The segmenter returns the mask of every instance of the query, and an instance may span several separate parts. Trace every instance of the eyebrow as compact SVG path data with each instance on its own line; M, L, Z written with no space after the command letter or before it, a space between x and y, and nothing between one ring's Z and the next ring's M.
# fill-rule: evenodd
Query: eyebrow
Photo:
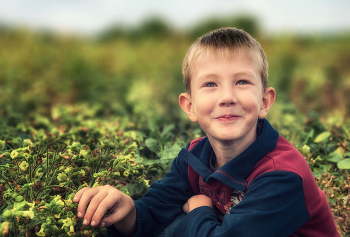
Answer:
M253 77L257 77L255 73L249 70L248 70L246 71L245 71L234 73L233 77L244 76ZM197 78L200 80L205 79L211 77L218 77L218 75L214 73L210 73L206 74L205 73L200 75Z
M246 71L235 73L234 76L248 76L253 77L251 76L256 77L256 74L253 72L249 70L250 71Z

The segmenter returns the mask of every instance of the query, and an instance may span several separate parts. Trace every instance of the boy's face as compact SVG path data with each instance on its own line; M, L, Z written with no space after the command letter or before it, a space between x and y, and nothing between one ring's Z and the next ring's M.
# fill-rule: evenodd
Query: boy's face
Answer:
M272 87L263 92L259 67L247 57L237 52L233 57L224 56L220 58L210 54L204 56L194 64L191 76L191 95L184 93L180 95L180 105L193 122L198 122L207 135L210 141L236 141L241 143L250 145L256 138L256 133L257 119L265 117L276 96Z

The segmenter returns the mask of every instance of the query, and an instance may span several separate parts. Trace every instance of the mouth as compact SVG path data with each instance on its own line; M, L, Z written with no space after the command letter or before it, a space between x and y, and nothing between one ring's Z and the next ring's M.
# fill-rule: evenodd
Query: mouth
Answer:
M238 115L230 114L226 114L218 117L217 116L217 120L222 121L232 121L240 117Z

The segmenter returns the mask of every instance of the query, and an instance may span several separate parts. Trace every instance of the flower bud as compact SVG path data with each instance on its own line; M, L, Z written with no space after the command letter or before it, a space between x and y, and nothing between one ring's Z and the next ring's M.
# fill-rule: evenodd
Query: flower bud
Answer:
M10 193L5 193L3 196L3 200L8 201L12 199L13 197L11 196L14 196Z
M61 212L61 208L57 206L56 206L52 208L51 211L52 214L59 214Z
M36 183L35 181L33 186L35 191L39 191L41 189L42 185L40 181L36 181Z
M57 175L57 180L61 182L66 182L67 180L67 175L65 173L61 173Z
M24 200L23 196L18 196L15 198L15 202L22 202Z
M10 220L12 218L13 214L11 211L12 210L7 210L3 213L3 217L7 220Z
M72 224L70 227L70 231L68 233L69 236L71 236L75 234L74 230L74 226Z
M35 234L38 236L46 236L46 235L44 231L45 225L47 224L43 223L45 224L42 224L40 231L37 233Z

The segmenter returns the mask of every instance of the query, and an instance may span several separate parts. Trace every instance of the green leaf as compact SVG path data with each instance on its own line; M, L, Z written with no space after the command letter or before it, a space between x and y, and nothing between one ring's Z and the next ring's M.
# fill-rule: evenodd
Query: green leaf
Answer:
M135 185L134 184L130 184L130 183L126 185L123 189L127 190L129 192L129 196L133 196L135 192Z
M331 134L329 131L325 131L327 132L324 132L320 134L315 138L314 142L318 143L325 140L329 138Z
M135 186L135 190L134 190L136 194L139 194L143 191L144 187L144 183L140 183Z
M348 158L343 160L342 160L337 163L338 168L341 169L350 169L350 158Z
M339 153L334 153L334 155L333 153L329 159L327 159L327 161L337 163L340 161L341 161L342 157L343 156Z
M144 165L147 166L157 164L159 164L159 160L157 159L144 159L143 162Z
M149 150L154 151L152 152L157 152L159 151L159 147L156 145L158 144L157 140L156 140L152 138L149 138L145 140L145 144Z
M168 148L168 146L165 146L164 150L163 155L161 158L162 160L167 159L173 159L177 157L182 148L180 147L176 144L175 143L172 147Z
M308 140L314 136L314 129L312 129L308 134L303 144L305 144L303 145L307 144Z
M165 136L166 135L172 130L176 127L175 126L174 124L169 124L171 125L168 125L164 127L162 132L161 135L161 136Z

